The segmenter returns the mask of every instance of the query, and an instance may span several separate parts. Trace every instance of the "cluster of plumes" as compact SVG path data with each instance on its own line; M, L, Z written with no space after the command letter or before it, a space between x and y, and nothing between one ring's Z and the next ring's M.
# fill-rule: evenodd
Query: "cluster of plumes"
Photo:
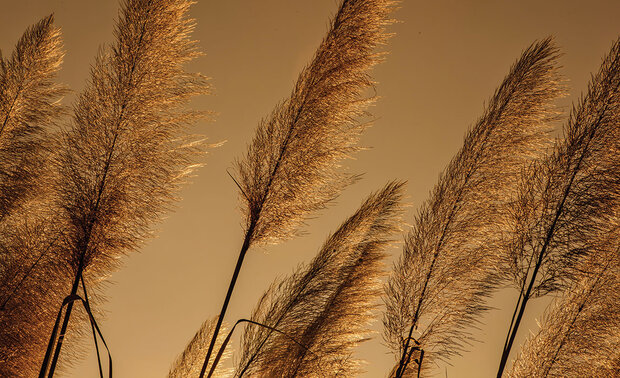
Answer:
M514 238L509 242L507 256L511 274L517 286L524 292L529 282L534 282L527 297L540 296L559 289L573 281L574 265L603 238L615 232L613 228L617 221L620 198L620 47L617 41L603 62L599 72L593 76L587 92L578 106L574 108L564 130L564 138L558 139L548 156L534 163L525 171L520 184L519 194L513 205L508 225Z
M351 357L352 351L361 342L366 340L370 334L369 325L374 317L373 311L381 294L380 278L383 272L384 249L396 233L400 230L401 214L402 183L393 182L369 197L352 217L346 220L336 232L329 237L315 258L306 266L301 266L290 276L272 285L259 302L252 316L254 321L283 332L278 333L269 328L253 325L247 327L243 338L236 376L337 376L350 377L360 372L360 362Z
M538 155L548 143L549 124L557 115L551 103L563 92L558 75L557 50L549 38L529 46L513 67L490 101L484 114L468 134L462 148L449 164L427 201L422 206L416 218L413 230L407 235L403 252L386 287L385 339L399 359L392 373L401 376L416 376L418 352L412 353L406 369L399 363L408 359L413 347L419 347L425 351L422 368L428 368L435 359L447 359L462 351L471 340L467 327L475 323L486 307L484 302L501 281L499 275L499 261L496 249L503 239L502 226L521 166Z
M244 158L237 163L245 217L247 239L251 242L274 242L291 237L297 233L305 217L311 212L321 209L354 180L354 176L338 171L338 162L359 149L356 144L364 127L357 120L375 98L364 98L364 92L373 85L367 71L381 60L381 54L373 51L389 37L384 28L392 21L386 19L396 3L392 0L344 0L332 23L330 30L316 52L312 61L301 73L290 97L277 106L269 117L261 122Z
M47 189L44 197L33 199L3 223L1 252L3 309L0 315L0 376L36 375L40 367L55 317L64 297L77 289L77 277L83 273L91 301L98 302L100 297L98 286L117 264L122 255L136 249L149 234L150 228L170 206L184 178L195 167L194 158L205 149L202 142L187 134L187 127L204 114L183 109L191 97L209 92L206 78L201 75L185 72L183 65L199 55L195 42L189 39L194 23L187 16L190 0L128 0L123 3L115 33L117 40L107 51L100 54L92 68L90 80L74 105L72 122L50 137L51 153L37 155L48 158L48 168L43 181ZM26 114L7 117L6 125L16 143L35 145L41 124L53 124L52 118L59 113L59 106L52 102L62 91L50 81L62 58L58 34L49 17L26 33L12 62L3 62L3 78L7 81L24 76L28 69L22 67L19 75L7 73L20 62L47 66L31 68L42 77L28 78L22 88L33 93L17 98L12 109ZM88 319L83 312L71 317L67 344L72 347ZM15 96L15 84L3 86L3 96ZM15 155L25 162L28 149L20 149ZM23 129L31 123L34 131ZM19 58L19 54L27 54L30 58Z
M583 340L591 335L592 346L599 341L591 331L596 328L576 327L570 329L571 335L561 336L567 326L564 322L573 316L577 326L583 317L595 317L617 316L617 312L605 313L604 303L596 303L596 293L587 294L594 283L587 273L598 274L596 267L583 263L593 261L594 255L602 254L612 261L612 269L617 270L617 249L611 254L605 249L617 246L620 203L620 101L620 44L617 40L604 60L598 73L592 77L587 93L573 110L564 128L563 138L559 138L547 156L535 162L524 171L519 187L519 193L512 206L510 219L507 225L513 236L506 245L507 272L521 292L515 311L516 317L512 324L502 360L503 365L506 361L528 299L563 290L564 300L582 302L584 307L576 310L568 302L561 302L565 308L552 310L547 315L545 324L552 329L542 330L538 339L530 343L524 354L533 357L532 352L544 360L547 375L553 371L566 372L562 366L573 366L579 360L583 362L605 350L603 345L600 349L584 347L584 356L575 359L576 351L561 351L550 361L536 349L535 343L552 343L548 338L559 337L569 340ZM617 280L604 278L600 279L614 286L610 290L618 290ZM517 367L525 365L522 358Z
M236 162L236 167L245 222L245 237L233 278L214 332L218 333L240 269L249 248L257 243L275 243L299 233L301 224L310 213L322 209L348 185L355 181L355 176L339 170L339 162L360 148L355 145L365 127L359 120L365 114L365 110L376 98L365 98L365 92L374 85L368 73L370 69L382 59L382 54L374 51L389 38L385 29L392 21L387 18L395 5L395 0L343 0L326 36L318 48L310 64L302 70L290 97L276 106L269 117L261 122L244 158ZM209 348L205 360L210 358L213 349ZM206 360L203 367L204 373L208 364Z
M613 233L603 238L604 243L597 246L596 250L577 263L572 282L544 315L540 330L526 342L513 365L510 377L559 377L576 376L609 377L617 376L620 371L620 266L620 252L617 234L620 230L616 227Z
M544 316L541 330L529 339L512 368L513 377L564 376L583 371L596 376L612 376L620 371L620 262L618 232L620 208L620 45L617 41L564 128L564 135L544 157L541 153L550 146L549 125L558 116L551 103L563 93L557 65L558 52L549 38L530 46L512 68L418 214L386 288L385 339L398 358L390 376L415 376L465 350L472 337L469 329L487 309L486 299L508 276L521 291L521 310L529 298L561 290L561 295ZM194 24L187 16L189 0L125 0L115 32L118 41L96 59L88 86L76 101L70 126L50 134L63 112L58 100L66 90L53 82L63 56L59 33L49 16L25 32L10 59L0 59L0 376L36 376L56 313L66 293L78 293L78 278L84 275L90 298L99 303L98 284L112 271L121 255L137 249L149 234L153 223L168 210L183 179L192 171L194 156L204 150L204 143L186 134L186 127L203 115L183 109L191 97L208 92L205 76L186 72L182 66L199 54L189 37ZM365 126L358 121L375 98L364 95L373 84L367 71L383 58L374 49L388 38L386 29L395 0L343 0L328 32L311 62L302 72L291 95L261 122L245 157L236 164L246 220L245 251L253 244L281 241L298 233L306 216L322 208L356 178L337 169L342 160L359 149L356 145ZM235 376L352 376L362 371L361 362L352 357L355 346L368 339L381 288L384 249L400 229L402 183L394 182L372 195L326 242L312 261L270 287L259 302L244 335ZM204 357L222 319L207 320L171 369L169 377L199 376ZM69 340L83 329L86 318L82 312L70 328ZM215 375L231 375L233 370L216 367ZM216 335L215 351L223 345L224 334ZM51 169L41 172L46 161Z
M172 366L168 375L169 378L176 378L197 377L200 373L202 364L213 334L217 318L213 318L204 322L199 330L188 344L184 351L175 361ZM223 351L222 359L214 371L213 377L229 377L232 373L232 369L223 367L227 360L232 354L229 349ZM215 344L215 349L219 350L225 337L225 326L223 332L219 334ZM209 366L214 362L215 355L209 360Z

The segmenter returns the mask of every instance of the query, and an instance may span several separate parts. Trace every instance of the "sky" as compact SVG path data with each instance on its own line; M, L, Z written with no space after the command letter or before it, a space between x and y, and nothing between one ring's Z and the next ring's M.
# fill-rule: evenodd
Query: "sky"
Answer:
M207 136L212 143L226 141L221 147L212 149L190 184L182 192L176 210L156 227L156 235L139 252L126 257L122 269L112 274L105 290L105 319L99 323L113 354L116 377L164 377L170 365L205 319L218 315L243 237L236 187L226 172L236 158L241 157L260 119L267 116L277 102L287 97L297 76L325 34L330 16L338 9L336 0L227 0L201 0L191 8L191 16L198 21L194 36L205 54L188 67L212 78L213 94L192 102L193 107L214 111L213 121L198 124L195 131ZM620 32L616 15L620 14L620 1L419 1L405 0L393 16L401 22L389 28L395 35L384 50L389 52L387 60L372 71L380 101L371 110L376 122L362 137L362 146L371 147L345 163L355 172L364 174L363 179L343 192L334 204L308 222L305 236L283 244L251 250L247 257L226 317L229 322L248 316L262 292L275 278L290 274L297 265L312 258L330 232L357 208L366 195L393 179L407 180L407 222L412 223L416 209L427 197L444 167L461 146L466 129L482 114L483 107L521 52L535 40L553 35L562 52L562 74L569 80L570 96L558 102L565 112L586 88L588 79ZM27 26L54 12L56 25L61 27L67 52L59 80L78 92L83 88L98 49L110 43L118 6L117 1L73 0L4 0L0 20L0 48L6 57ZM494 377L517 292L506 288L489 303L496 308L485 317L474 335L484 342L472 344L469 352L436 370L440 377ZM394 362L382 340L376 323L377 337L361 346L359 356L367 361L365 377L385 377ZM527 310L517 343L536 328L536 318L549 300L535 300ZM92 353L65 375L69 377L95 377L98 371ZM396 243L389 251L388 267L401 252L402 243ZM64 100L67 105L74 99L72 94Z

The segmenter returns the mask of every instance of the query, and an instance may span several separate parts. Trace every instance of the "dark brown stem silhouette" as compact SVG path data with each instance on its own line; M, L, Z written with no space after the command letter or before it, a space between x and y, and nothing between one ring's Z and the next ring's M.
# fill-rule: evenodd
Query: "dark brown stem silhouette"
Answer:
M249 248L251 237L255 222L252 222L248 231L241 249L239 255L227 292L222 308L218 317L218 320L212 336L208 351L202 366L200 374L200 378L203 378L211 355L215 345L216 340L224 318L228 305L234 289L234 287L242 266L244 258ZM214 361L214 368L216 363Z

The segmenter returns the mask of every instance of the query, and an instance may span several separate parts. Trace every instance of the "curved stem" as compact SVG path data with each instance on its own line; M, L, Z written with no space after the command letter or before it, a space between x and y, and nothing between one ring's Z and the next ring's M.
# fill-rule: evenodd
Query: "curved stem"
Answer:
M301 347L305 349L314 354L314 352L310 351L307 347L288 334L273 327L248 319L239 319L231 329L220 347L207 377L210 378L214 373L218 363L237 325L244 322L256 325L262 327L266 328L272 331L283 335Z

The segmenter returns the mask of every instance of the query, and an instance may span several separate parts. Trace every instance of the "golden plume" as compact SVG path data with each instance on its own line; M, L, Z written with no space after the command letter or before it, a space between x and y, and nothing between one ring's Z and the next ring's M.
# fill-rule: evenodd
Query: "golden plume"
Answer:
M36 178L41 172L44 160L47 155L50 140L49 133L51 126L58 122L63 110L59 100L66 92L65 87L54 82L55 77L62 63L64 53L59 29L53 26L53 16L49 15L27 29L18 42L10 58L5 60L0 57L0 220L4 218L17 206L26 199L35 195L37 191L45 189L42 185L37 186Z
M404 250L386 287L385 339L397 357L392 376L417 376L420 365L423 371L436 360L446 360L464 350L471 339L469 329L487 308L485 302L499 284L497 248L504 236L502 228L508 204L515 189L520 167L539 154L549 143L548 136L549 124L557 115L551 103L563 92L559 83L557 60L558 52L550 38L533 44L523 52L491 99L483 115L468 133L461 149L448 165L428 199L422 206L416 218L413 230L406 236Z
M116 42L98 56L91 70L91 79L74 104L72 124L60 133L54 165L58 173L54 183L58 222L63 234L54 252L59 265L71 273L73 279L62 290L71 296L75 296L83 276L92 284L104 278L117 266L120 257L138 248L149 235L152 226L170 206L184 178L196 165L192 163L202 144L188 135L186 129L202 115L184 108L193 96L209 92L205 76L185 71L184 65L199 55L195 42L189 38L195 24L187 15L191 0L126 0L123 4L115 30ZM54 372L73 307L72 302L67 305L53 358L49 349L41 369L43 374L51 357L50 376ZM52 331L50 346L54 343L55 335Z
M195 377L199 375L203 360L211 340L217 319L214 317L205 321L199 330L188 344L183 352L175 361L172 366L168 375L169 378L178 378ZM232 369L225 369L219 364L214 372L214 377L227 377L232 375ZM219 350L222 344L225 335L221 334L214 346ZM223 353L223 358L220 363L224 362L233 353L227 348ZM226 326L222 329L226 333Z
M401 200L403 183L393 182L368 198L353 216L346 220L334 234L330 236L314 259L306 266L301 266L291 276L273 284L260 301L253 313L252 320L267 326L248 325L243 338L242 352L236 375L296 377L301 376L352 376L360 372L359 362L353 359L352 352L359 343L368 339L370 333L369 325L374 317L373 311L381 294L380 278L383 273L384 249L396 232L400 231ZM278 329L281 333L273 332L272 328Z

